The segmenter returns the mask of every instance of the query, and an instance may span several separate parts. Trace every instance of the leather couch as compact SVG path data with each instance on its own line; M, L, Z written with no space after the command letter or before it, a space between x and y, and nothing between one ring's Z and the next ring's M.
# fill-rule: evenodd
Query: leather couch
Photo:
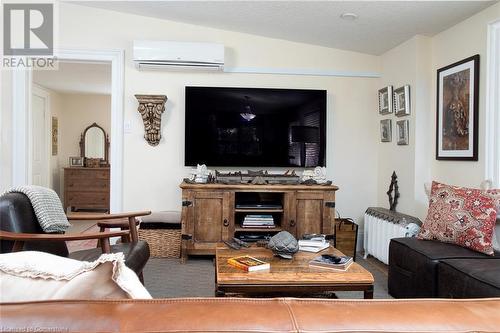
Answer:
M414 238L393 238L389 246L389 255L388 288L389 294L396 298L431 298L436 297L459 298L500 297L500 253L490 256L455 245L436 241L422 240Z
M341 300L295 299L286 298L276 299L210 298L189 299L119 300L78 301L72 300L1 304L1 319L0 330L11 332L15 331L30 332L46 331L55 332L312 332L460 332L500 332L500 299L451 300Z

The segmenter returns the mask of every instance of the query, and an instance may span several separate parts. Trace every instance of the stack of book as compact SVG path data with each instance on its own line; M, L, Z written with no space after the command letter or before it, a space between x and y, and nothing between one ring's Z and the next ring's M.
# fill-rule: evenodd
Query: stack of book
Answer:
M330 244L329 242L323 239L321 240L300 240L298 241L299 247L299 251L303 251L316 253L326 249L329 248Z
M261 260L258 259L247 255L244 256L234 257L227 260L227 263L232 266L243 270L249 272L269 269L270 268L270 264Z
M315 258L309 262L309 265L314 267L323 268L341 271L346 271L353 262L353 258L349 256L340 256L340 257L329 255L322 255Z
M275 227L274 220L272 215L268 215L248 214L250 215L246 215L241 225L242 225L243 228L273 228Z

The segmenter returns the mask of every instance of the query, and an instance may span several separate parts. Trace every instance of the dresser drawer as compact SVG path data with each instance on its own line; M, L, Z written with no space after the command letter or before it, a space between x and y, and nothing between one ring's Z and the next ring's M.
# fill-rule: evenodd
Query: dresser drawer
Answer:
M104 209L109 210L110 184L110 168L86 168L80 167L78 168L66 168L64 173L65 205L66 208L70 207L73 209Z
M71 206L77 208L107 208L109 205L109 193L101 192L74 192L68 191L66 194L66 198L67 206Z
M65 181L66 191L97 192L110 192L110 184L109 179L90 178L70 177Z
M76 168L74 169L70 168L66 168L65 171L65 177L72 178L70 179L76 178L83 179L91 177L91 178L98 179L109 179L110 177L110 173L109 169L105 169L81 168Z

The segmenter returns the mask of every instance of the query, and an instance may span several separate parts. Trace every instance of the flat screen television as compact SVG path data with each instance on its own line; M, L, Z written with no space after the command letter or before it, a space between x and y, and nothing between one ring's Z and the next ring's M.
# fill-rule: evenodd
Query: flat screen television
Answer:
M192 166L203 163L209 166L250 167L306 167L325 166L326 140L326 90L320 90L211 87L202 87L186 86L185 91L185 166Z

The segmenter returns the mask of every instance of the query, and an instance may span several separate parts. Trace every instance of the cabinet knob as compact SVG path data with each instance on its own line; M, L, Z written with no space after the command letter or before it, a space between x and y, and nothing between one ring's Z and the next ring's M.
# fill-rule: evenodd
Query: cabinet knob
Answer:
M224 219L223 221L223 225L226 227L230 226L229 225L229 223L227 219Z
M297 224L296 223L295 220L291 219L293 220L290 220L290 226L293 227Z

